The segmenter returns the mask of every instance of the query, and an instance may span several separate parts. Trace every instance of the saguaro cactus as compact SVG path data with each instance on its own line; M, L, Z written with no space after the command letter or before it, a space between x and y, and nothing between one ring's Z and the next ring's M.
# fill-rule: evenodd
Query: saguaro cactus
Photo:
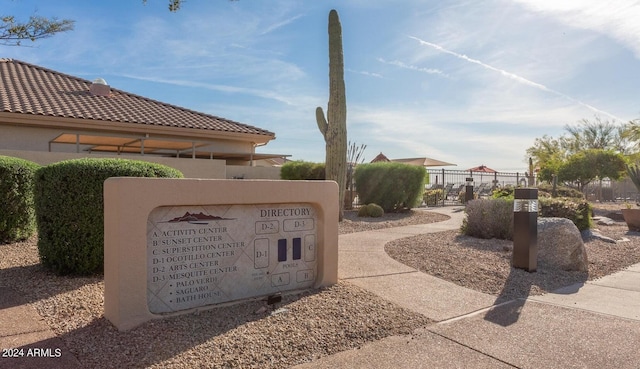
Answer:
M344 78L344 69L341 24L336 10L331 10L329 14L328 30L329 36L329 68L330 92L326 118L321 107L316 107L316 118L318 126L325 139L326 147L326 179L335 180L339 187L339 220L343 218L344 199L346 182L347 148L346 113L346 98Z

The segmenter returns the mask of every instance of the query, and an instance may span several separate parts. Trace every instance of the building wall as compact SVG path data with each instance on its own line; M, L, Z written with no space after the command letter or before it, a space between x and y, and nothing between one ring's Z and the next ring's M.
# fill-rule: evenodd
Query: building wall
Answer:
M47 165L59 161L86 157L99 158L119 158L145 161L163 164L180 170L188 178L229 179L234 177L252 179L280 179L280 168L249 166L249 162L234 160L214 159L204 159L180 158L148 154L142 155L134 153L122 154L103 152L89 152L90 145L80 145L78 154L76 144L61 144L55 143L50 146L49 142L64 133L99 135L99 133L88 131L73 131L49 128L40 128L10 125L0 125L0 155L18 157L35 162L41 165ZM221 139L213 142L209 145L196 148L198 152L249 153L253 148L251 143L247 142ZM168 155L172 155L169 151Z
M0 150L0 155L7 156L16 157L32 161L41 165L46 165L65 160L84 158L88 157L93 158L117 158L135 160L142 160L165 165L180 170L186 178L226 179L226 164L224 160L194 159L160 157L133 155L122 155L116 156L112 155L92 154L31 151L19 150Z
M31 151L19 150L0 150L0 155L7 156L16 157L32 161L41 165L46 165L65 160L89 157L94 158L118 158L134 160L142 160L162 164L180 170L186 178L223 179L241 178L248 179L280 179L280 167L259 167L226 165L225 160L220 160L160 157L133 155L121 155L85 154L54 152Z
M0 125L0 149L15 150L45 151L58 152L76 153L78 149L75 144L48 143L63 133L74 134L101 135L96 131L67 130L48 128L40 128L9 125ZM223 139L219 139L206 146L201 146L196 148L197 151L206 152L248 153L253 149L251 143L247 142ZM79 151L87 154L92 145L80 145ZM150 138L167 139L172 139L172 137L154 136ZM168 151L168 155L174 155L175 152ZM133 139L141 136L130 135Z

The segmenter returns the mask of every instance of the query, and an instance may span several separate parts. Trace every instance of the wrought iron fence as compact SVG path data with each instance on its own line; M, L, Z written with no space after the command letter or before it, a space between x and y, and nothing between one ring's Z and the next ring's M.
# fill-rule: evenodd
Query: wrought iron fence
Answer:
M535 177L528 177L525 173L511 172L482 172L440 169L427 169L428 181L426 188L427 190L436 189L442 189L442 194L436 197L436 201L426 204L430 206L442 206L459 204L463 202L466 194L467 186L472 186L473 196L476 198L489 196L494 189L508 186L521 187L535 184Z
M425 206L442 206L462 204L465 197L467 184L473 185L473 198L488 197L494 189L509 186L517 187L534 186L537 182L536 178L530 178L523 172L497 172L493 173L481 172L474 172L459 170L435 169L427 169L428 182L424 190L440 189L443 191L436 197L430 198L425 195ZM584 187L585 198L590 201L609 202L619 202L640 203L640 194L630 179L626 178L619 181L612 181L607 179L601 181L597 180ZM345 209L359 208L359 199L355 190L355 183L352 182L350 188L345 195ZM473 180L468 182L468 177Z
M623 202L640 203L640 195L630 178L625 178L618 181L614 181L607 179L601 181L597 180L590 183L584 188L585 197L590 201L609 202Z

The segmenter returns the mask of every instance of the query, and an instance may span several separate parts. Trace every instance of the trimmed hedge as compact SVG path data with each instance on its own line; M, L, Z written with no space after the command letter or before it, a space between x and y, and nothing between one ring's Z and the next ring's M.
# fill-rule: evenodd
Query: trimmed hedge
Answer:
M291 161L284 164L281 169L280 175L282 180L325 180L325 163L318 163L302 161Z
M391 212L409 209L420 204L422 200L424 188L425 168L421 166L415 166L401 163L385 162L362 164L357 166L354 177L358 194L362 203L375 203L380 205L385 212Z
M0 156L0 243L10 243L24 240L30 237L35 233L36 227L34 203L33 186L35 174L40 167L38 164L19 158L4 156Z
M163 165L141 161L117 159L92 159L86 158L60 162L39 169L36 174L35 185L35 203L39 238L38 247L41 264L59 274L69 274L86 275L103 272L104 226L103 182L110 177L162 177L179 178L183 177L182 173L175 169Z

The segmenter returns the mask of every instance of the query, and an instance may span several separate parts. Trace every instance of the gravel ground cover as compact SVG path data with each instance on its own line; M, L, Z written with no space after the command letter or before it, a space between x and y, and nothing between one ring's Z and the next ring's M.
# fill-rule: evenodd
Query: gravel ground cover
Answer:
M33 237L25 242L0 245L0 285L18 290L85 366L93 368L136 367L167 368L284 368L362 345L391 335L406 334L432 323L429 319L396 306L345 281L329 288L285 296L280 304L269 306L262 300L251 301L192 314L149 322L128 332L118 332L103 316L103 276L85 277L59 277L42 269L38 261L36 241ZM540 265L537 273L530 274L509 267L510 241L482 240L458 235L455 231L426 235L396 241L386 246L389 254L402 262L425 272L467 287L499 296L504 299L542 293L559 287L609 274L640 261L640 233L628 233L623 222L610 226L598 226L603 234L616 238L626 237L631 241L615 244L595 240L586 243L590 264L589 273L561 272L546 269ZM340 234L445 220L447 216L421 210L387 215L382 218L358 218L355 212L347 212L339 227Z
M620 220L612 225L597 225L593 226L602 234L616 240L627 239L625 242L611 243L600 240L590 239L585 242L589 264L588 272L566 271L559 270L539 262L535 274L510 267L512 242L494 239L486 240L461 235L458 231L451 231L428 234L397 240L387 244L384 249L394 259L423 272L475 290L498 296L497 302L507 301L516 298L542 294L566 286L600 278L640 262L640 232L629 232L625 222ZM620 211L622 204L594 204L594 215L608 216Z
M104 285L102 276L84 277L60 277L43 269L38 260L36 237L24 242L0 245L0 285L14 288L31 304L86 368L241 368L285 368L349 349L392 335L406 334L432 323L429 319L399 307L345 281L331 287L283 297L283 302L268 306L264 300L256 300L187 315L149 322L128 332L119 332L104 318L103 301ZM346 221L341 223L340 231L345 233L394 226L444 220L447 216L419 211L398 214L389 214L382 218L357 218L353 212L348 212Z

